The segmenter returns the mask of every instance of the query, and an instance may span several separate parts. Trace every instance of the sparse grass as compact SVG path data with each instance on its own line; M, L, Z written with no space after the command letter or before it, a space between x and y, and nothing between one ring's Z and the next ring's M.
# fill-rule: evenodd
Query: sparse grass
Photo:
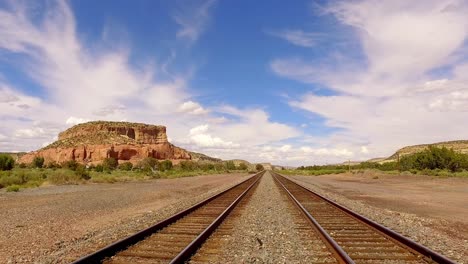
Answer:
M322 169L320 170L284 170L278 171L282 174L289 175L299 175L312 176L316 176L330 174L337 174L344 173L347 171L344 169Z
M247 172L245 171L230 171L223 169L218 170L214 169L204 169L196 168L192 170L184 169L180 167L175 167L171 169L163 171L158 171L150 168L146 169L120 170L122 169L97 171L96 169L87 169L83 166L79 166L74 169L68 168L15 168L9 171L0 171L0 188L8 188L11 186L18 186L18 188L29 188L38 187L46 183L55 185L76 184L80 184L89 182L96 183L109 183L135 181L164 178L169 179L184 177L189 177L201 175L237 172ZM11 187L12 190L17 187Z
M6 190L8 192L17 192L19 191L21 187L18 185L11 185L7 187Z

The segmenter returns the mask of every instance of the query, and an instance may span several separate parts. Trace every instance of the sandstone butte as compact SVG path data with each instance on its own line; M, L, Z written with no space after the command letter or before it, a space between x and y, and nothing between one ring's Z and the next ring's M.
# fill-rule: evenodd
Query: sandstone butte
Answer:
M67 161L74 160L82 164L99 164L106 158L112 157L116 159L120 162L129 161L135 164L140 160L147 157L151 157L162 160L167 159L177 162L181 160L188 160L192 158L189 152L181 148L175 146L168 142L166 132L166 127L139 123L117 122L95 121L76 125L60 133L57 141L41 149L23 155L19 160L20 163L31 163L35 157L43 157L46 164L53 162L61 163Z

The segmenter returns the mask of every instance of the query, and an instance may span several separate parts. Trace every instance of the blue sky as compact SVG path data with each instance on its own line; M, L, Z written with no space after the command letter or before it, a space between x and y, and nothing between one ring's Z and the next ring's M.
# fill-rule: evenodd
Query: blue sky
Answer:
M380 1L372 0L350 1L231 1L209 0L185 1L73 1L0 1L0 151L31 151L52 142L59 131L88 120L123 120L167 125L171 142L188 149L223 158L243 158L254 162L265 161L287 165L318 164L365 159L392 154L398 148L406 145L465 138L468 96L467 62L468 6L467 1Z

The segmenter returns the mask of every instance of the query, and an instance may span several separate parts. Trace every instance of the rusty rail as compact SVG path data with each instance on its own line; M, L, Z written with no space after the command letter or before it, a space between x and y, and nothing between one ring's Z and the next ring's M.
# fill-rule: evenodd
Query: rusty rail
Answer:
M130 236L111 244L95 252L81 258L73 262L72 264L87 264L102 263L107 258L111 257L137 243L144 240L154 234L187 216L191 213L205 206L211 202L226 194L230 191L248 182L254 180L243 192L216 218L214 222L207 227L201 234L171 261L171 263L182 263L193 254L196 250L209 236L216 228L221 223L244 196L258 181L264 173L265 171L257 173L236 185L218 194L212 196L176 214L149 227Z
M366 226L378 233L379 233L386 237L388 241L392 241L400 245L399 247L405 248L414 254L420 254L422 258L415 257L415 260L424 260L428 262L433 262L445 264L456 264L455 262L440 254L398 233L347 208L327 198L276 172L272 172L278 182L286 189L288 193L301 209L307 211L306 215L310 218L312 223L317 226L320 233L325 232L324 236L327 240L330 239L334 242L328 242L334 247L339 246L335 248L339 251L343 250L348 257L353 261L353 256L348 255L346 248L344 250L337 241L322 226L313 215L318 213L317 211L311 212L305 208L299 200L295 197L293 193L288 190L284 183L292 184L294 187L298 187L308 193L310 197L309 199L319 199L340 211L344 216L352 218L358 223ZM345 225L341 229L346 230ZM333 225L337 225L337 222L334 222Z

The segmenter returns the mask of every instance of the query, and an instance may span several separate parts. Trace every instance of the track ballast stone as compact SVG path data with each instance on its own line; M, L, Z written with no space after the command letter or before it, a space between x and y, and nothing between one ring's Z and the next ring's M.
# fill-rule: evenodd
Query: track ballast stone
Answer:
M313 263L319 261L322 263L335 263L336 261L331 255L325 245L317 236L312 229L299 231L298 228L304 228L304 225L308 226L303 217L287 197L276 185L270 173L266 172L255 191L250 198L241 216L232 221L234 226L232 234L226 236L223 246L222 252L218 259L219 263Z

